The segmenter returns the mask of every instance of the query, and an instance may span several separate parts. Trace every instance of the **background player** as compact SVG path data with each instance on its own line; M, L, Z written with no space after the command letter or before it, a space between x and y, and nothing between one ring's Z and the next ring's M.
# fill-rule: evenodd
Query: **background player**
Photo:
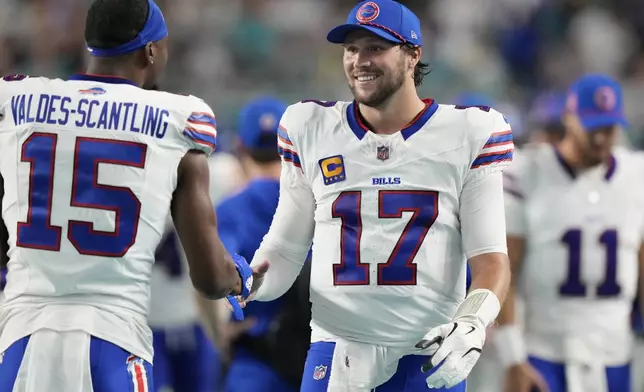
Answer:
M255 298L262 301L277 299L289 288L298 274L314 237L311 292L312 310L312 341L303 376L301 391L426 391L428 385L441 390L464 391L464 380L479 356L486 328L495 318L510 278L506 253L501 169L512 159L511 129L501 114L488 108L466 108L439 105L432 100L420 100L415 87L426 73L426 65L421 63L422 39L419 19L407 8L391 0L361 2L350 13L346 23L329 32L327 39L344 45L344 68L355 102L304 101L289 107L282 119L279 145L283 160L279 204L270 229L254 259L255 264L267 259L273 264ZM472 290L465 300L466 257L472 266Z
M232 360L227 374L226 391L285 392L299 390L306 353L310 339L308 289L304 290L305 295L300 295L295 285L290 293L272 302L253 302L244 308L246 319L241 322L231 322L223 330L221 341L224 346L228 346ZM239 137L237 154L249 179L247 186L240 192L224 200L216 209L219 220L219 234L227 250L251 258L268 231L278 203L281 160L276 147L278 136L278 125L286 107L286 103L271 97L262 97L254 100L245 105L239 113L237 130Z
M566 130L565 138L554 148L546 144L525 150L521 160L507 174L512 181L506 182L506 209L509 254L516 269L520 268L520 285L526 303L525 343L514 314L514 294L509 295L499 320L501 326L494 332L503 364L509 366L507 391L530 391L533 386L552 392L601 391L630 392L629 362L631 358L632 336L630 329L630 314L638 283L638 272L644 259L640 247L644 234L644 187L632 179L643 177L642 157L626 150L612 147L619 136L620 126L625 125L621 88L615 80L603 75L587 75L576 81L569 90L563 122Z
M221 354L212 342L219 342L217 331L222 323L216 308L223 308L224 317L229 317L229 312L223 307L198 295L195 302L195 291L192 286L188 272L188 263L172 222L168 219L168 225L155 254L155 263L151 277L151 298L148 322L153 332L154 354L154 386L156 391L177 391L210 392L217 391L221 373ZM208 159L211 181L210 198L216 204L220 199L238 188L244 179L244 175L236 158L231 154L219 152L214 154ZM198 309L198 302L215 308L203 316L215 327L204 331ZM210 332L212 341L205 337ZM218 217L220 227L222 220Z
M96 0L88 11L85 36L91 56L87 74L75 75L68 80L12 76L0 80L0 172L4 181L3 221L9 234L8 272L4 303L0 311L0 391L26 392L39 391L148 391L151 387L152 339L146 322L150 273L155 249L163 231L170 210L188 257L194 287L208 297L219 298L233 291L242 292L250 282L250 268L240 256L233 262L218 238L216 220L207 192L209 185L207 158L215 146L215 122L211 109L200 99L141 89L152 86L165 65L167 28L160 10L152 0Z

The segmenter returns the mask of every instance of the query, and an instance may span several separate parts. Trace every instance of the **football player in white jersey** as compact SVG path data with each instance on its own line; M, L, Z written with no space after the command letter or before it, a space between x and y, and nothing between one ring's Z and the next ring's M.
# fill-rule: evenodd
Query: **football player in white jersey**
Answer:
M531 391L533 387L552 392L629 392L632 339L630 316L638 285L638 275L644 254L640 249L644 235L644 187L639 179L644 177L644 162L640 154L614 147L625 119L620 85L608 76L592 74L581 77L569 89L563 121L566 132L564 139L555 147L545 144L523 150L520 160L508 170L506 186L506 211L509 255L517 270L518 283L525 305L525 333L515 323L513 289L499 319L501 326L494 332L501 360L508 368L507 390L514 392Z
M249 292L253 272L241 257L231 258L218 238L216 219L208 193L209 179L207 157L215 147L216 125L211 108L197 97L144 90L152 86L167 61L166 38L168 33L161 11L152 0L95 0L87 15L85 36L91 56L86 74L75 75L68 80L16 75L0 80L0 173L3 180L2 217L9 235L7 287L0 315L0 391L24 392L151 391L152 336L146 321L149 299L149 282L154 256L170 211L187 255L194 287L210 298L220 298L232 293Z
M467 108L419 99L416 89L425 73L426 65L420 62L423 44L419 19L408 8L392 0L361 1L350 13L346 23L330 31L327 40L344 46L344 70L355 102L324 102L309 100L289 106L282 118L278 141L283 160L279 203L273 222L252 263L259 265L268 259L272 265L254 299L267 302L284 294L297 277L313 242L311 290L312 314L312 343L304 370L302 392L325 391L420 391L435 388L442 391L465 391L464 381L480 354L486 330L498 314L510 277L506 248L501 170L511 161L513 145L510 127L501 114L489 108ZM466 259L472 267L472 288L466 297Z

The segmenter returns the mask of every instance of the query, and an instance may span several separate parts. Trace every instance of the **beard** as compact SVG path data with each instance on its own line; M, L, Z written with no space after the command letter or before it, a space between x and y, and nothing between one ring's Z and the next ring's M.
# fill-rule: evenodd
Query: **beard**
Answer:
M357 82L349 83L349 87L354 97L357 102L366 106L374 108L382 108L391 98L395 94L401 89L405 81L405 74L401 70L388 76L382 74L377 78L378 84L373 92L367 93L360 92L356 86ZM400 70L403 69L400 67L396 67Z

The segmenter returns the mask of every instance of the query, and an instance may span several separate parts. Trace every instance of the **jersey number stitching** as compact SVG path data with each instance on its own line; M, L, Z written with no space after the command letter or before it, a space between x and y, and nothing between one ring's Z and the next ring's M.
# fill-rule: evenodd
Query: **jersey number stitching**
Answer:
M581 280L581 270L582 256L581 252L582 238L582 231L578 229L570 229L562 237L561 241L568 246L569 250L568 273L567 279L560 287L559 291L561 296L570 297L584 297L587 293L586 285ZM606 250L606 267L604 279L596 289L596 296L605 298L619 295L621 291L621 287L617 281L617 262L618 236L616 230L611 229L603 232L599 238L599 242L605 246Z
M130 188L97 183L100 163L138 168L145 168L147 148L145 144L133 142L84 137L78 137L75 144L73 174L70 206L114 212L115 217L114 232L95 230L92 222L73 220L68 221L67 237L80 254L110 257L122 257L134 243L137 234L141 205L140 201ZM29 186L29 207L26 222L17 222L17 247L54 251L60 251L62 227L51 225L51 215L54 190L54 173L57 138L56 134L35 132L22 144L21 161L30 163Z
M380 219L401 219L404 212L411 212L412 216L403 231L386 263L378 265L377 276L377 284L382 286L391 285L417 285L417 267L414 263L414 259L430 228L438 218L438 191L428 191L380 190L378 196L379 206L378 213ZM370 264L361 262L360 251L362 232L361 200L362 196L362 191L347 191L341 193L332 204L332 217L341 219L340 263L333 265L333 273L334 285L370 285Z

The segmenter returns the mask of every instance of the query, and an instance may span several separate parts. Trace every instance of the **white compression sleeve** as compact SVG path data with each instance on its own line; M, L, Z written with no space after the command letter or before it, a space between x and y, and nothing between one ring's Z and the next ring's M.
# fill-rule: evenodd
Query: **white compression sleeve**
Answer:
M506 229L502 172L496 171L487 174L465 184L461 194L461 205L460 209L461 229L463 240L463 247L465 254L468 259L481 254L496 252L507 254Z
M299 274L311 246L315 222L314 218L315 210L315 199L300 169L284 161L280 182L280 196L278 206L269 231L253 258L251 266L266 260L270 261L270 267L264 278L264 282L255 295L255 300L262 301L269 301L280 297L290 288Z

